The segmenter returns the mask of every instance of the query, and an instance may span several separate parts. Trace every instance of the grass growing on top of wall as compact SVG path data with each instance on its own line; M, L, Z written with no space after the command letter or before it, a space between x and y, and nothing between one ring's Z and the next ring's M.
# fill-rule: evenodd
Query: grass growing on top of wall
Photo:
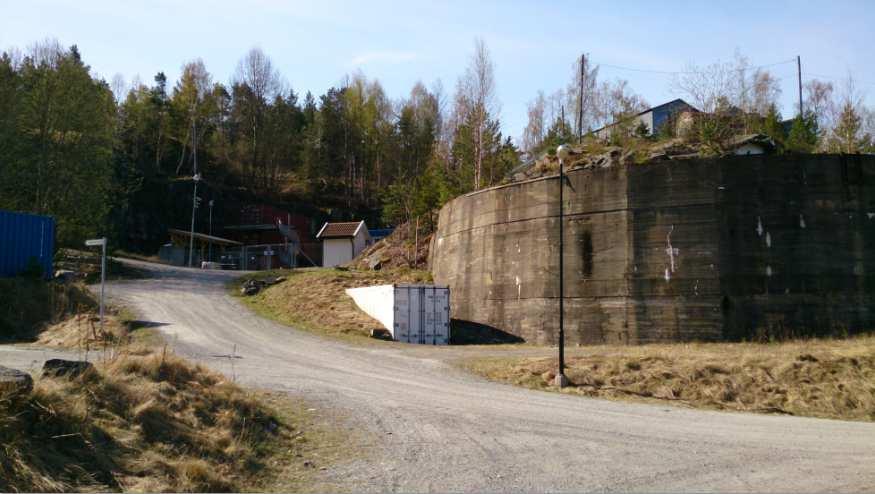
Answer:
M751 343L712 343L629 346L598 346L574 348L567 360L566 374L572 385L560 392L592 397L674 404L681 406L711 409L796 415L850 420L875 421L875 335L841 340L810 340L767 344ZM561 391L552 385L557 365L556 358L516 358L497 357L467 359L461 365L471 371L490 379L539 390Z

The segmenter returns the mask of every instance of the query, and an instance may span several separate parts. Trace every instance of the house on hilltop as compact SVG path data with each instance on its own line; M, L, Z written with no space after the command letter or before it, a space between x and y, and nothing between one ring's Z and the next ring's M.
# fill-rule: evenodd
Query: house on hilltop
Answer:
M349 222L325 223L315 237L322 242L322 266L331 267L349 262L374 242L363 220L358 222Z
M612 123L592 132L599 138L606 140L610 139L613 133L618 129L618 125L628 123L633 130L643 124L647 129L647 135L653 135L658 133L663 125L671 121L672 116L687 112L692 113L699 113L699 110L681 99L676 99L665 103L645 110L625 120Z

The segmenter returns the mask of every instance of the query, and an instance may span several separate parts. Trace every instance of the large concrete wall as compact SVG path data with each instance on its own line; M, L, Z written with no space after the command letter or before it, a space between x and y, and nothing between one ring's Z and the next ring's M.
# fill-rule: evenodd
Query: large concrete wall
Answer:
M799 157L737 157L714 160L689 160L620 167L573 170L568 174L565 209L566 330L569 343L611 343L732 339L867 330L875 325L875 157L803 156ZM431 253L435 281L451 286L453 317L493 326L533 342L554 343L558 327L558 178L553 176L486 190L455 199L442 209Z

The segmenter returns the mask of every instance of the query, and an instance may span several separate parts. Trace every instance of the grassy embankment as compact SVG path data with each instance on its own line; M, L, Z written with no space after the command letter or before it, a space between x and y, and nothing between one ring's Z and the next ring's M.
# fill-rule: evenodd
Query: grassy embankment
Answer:
M831 339L766 343L702 343L631 346L592 346L569 349L568 372L572 385L560 392L609 399L640 401L708 409L787 414L855 420L875 420L875 336L850 339ZM364 342L369 330L380 324L358 310L343 290L351 287L407 281L428 280L427 272L414 271L380 271L297 270L266 273L258 276L285 276L287 280L252 297L242 297L245 303L259 314L302 329ZM490 346L488 350L492 357L470 357L478 348L471 348L462 355L459 365L486 378L538 390L560 391L552 386L556 365L555 350L526 344ZM504 351L514 351L536 356L493 356Z
M706 343L629 346L593 346L572 350L572 357L568 359L566 373L572 384L560 392L593 397L674 404L681 406L710 409L783 414L866 421L875 421L875 335L844 340L815 340L774 343ZM461 366L489 379L539 390L561 391L552 384L556 369L556 358L499 358L468 359Z
M320 470L354 453L329 418L312 413L304 403L282 395L248 392L208 369L184 361L158 345L160 337L125 311L111 310L104 333L99 333L94 315L96 302L83 285L58 283L26 278L0 279L0 321L4 342L26 341L77 349L112 349L93 354L95 369L73 379L46 377L37 378L33 393L17 399L0 399L0 491L176 491L309 490L317 481Z
M239 288L244 280L253 278L260 279L282 276L287 280L263 290L254 296L239 298L250 308L259 315L299 329L318 334L360 343L378 340L368 340L371 329L383 327L379 323L358 309L353 301L345 292L347 288L396 283L421 283L430 282L431 278L428 272L408 269L396 269L389 271L367 271L309 268L290 270L276 270L243 277L230 283L229 288L235 295L240 296Z
M75 378L39 378L31 395L15 401L0 401L0 491L169 491L212 492L248 490L298 490L307 488L319 469L337 460L340 435L299 404L289 404L287 398L248 393L217 374L172 355L146 349L130 349L112 359L98 363L95 369Z

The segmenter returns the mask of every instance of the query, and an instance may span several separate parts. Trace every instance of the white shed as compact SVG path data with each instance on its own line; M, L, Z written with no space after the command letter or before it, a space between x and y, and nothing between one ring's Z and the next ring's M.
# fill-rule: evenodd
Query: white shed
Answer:
M350 261L366 248L372 244L372 240L364 221L350 222L325 223L316 236L322 243L322 266L327 267L333 267Z

